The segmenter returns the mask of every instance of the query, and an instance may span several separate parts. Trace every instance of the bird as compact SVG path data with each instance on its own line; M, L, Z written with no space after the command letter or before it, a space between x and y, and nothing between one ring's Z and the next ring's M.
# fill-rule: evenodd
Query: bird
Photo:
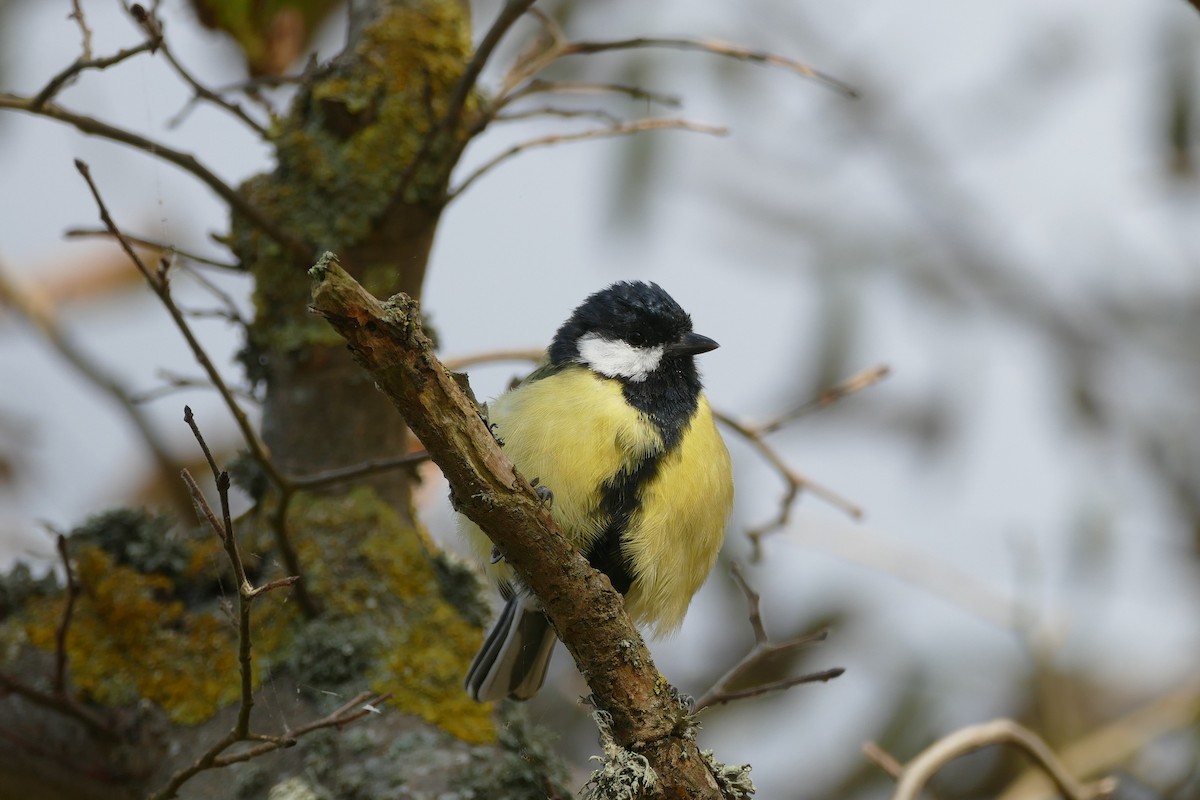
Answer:
M706 579L720 551L733 502L731 460L704 393L694 357L718 348L717 341L693 331L691 316L656 282L620 281L587 297L557 330L543 362L530 376L486 405L486 419L515 467L536 485L563 534L622 595L631 618L661 636L679 629L693 596ZM460 514L460 526L487 575L496 583L506 604L467 672L465 688L476 701L531 699L543 684L557 636L535 598L521 583L480 528Z

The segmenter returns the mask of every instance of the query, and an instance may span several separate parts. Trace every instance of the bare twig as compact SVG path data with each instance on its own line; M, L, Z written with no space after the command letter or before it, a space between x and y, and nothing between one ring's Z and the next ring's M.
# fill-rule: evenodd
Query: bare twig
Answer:
M1040 737L1012 720L999 719L986 723L966 727L952 733L933 744L905 765L891 800L915 800L926 783L945 765L961 756L991 745L1006 744L1012 745L1025 752L1051 778L1058 789L1067 800L1102 800L1113 796L1117 788L1116 778L1108 777L1089 784L1081 783L1068 773L1055 754Z
M545 349L539 349L519 348L517 349L495 350L472 354L455 358L448 358L442 363L449 369L455 371L466 369L472 366L500 361L527 361L535 363L542 361L545 356Z
M730 429L745 439L784 480L786 487L779 504L779 511L772 519L745 532L755 549L755 558L761 557L761 539L784 528L790 521L793 507L802 492L807 491L843 511L854 519L861 519L863 515L861 507L837 493L811 480L788 465L772 445L766 441L765 436L778 430L789 422L811 411L828 406L852 394L874 385L890 373L890 368L884 364L864 370L847 379L824 390L814 399L782 414L765 423L759 424L741 421L721 412L714 412L714 416Z
M68 19L74 19L80 29L81 37L81 59L88 60L92 58L92 31L87 23L81 7L80 0L71 0L72 8L72 12L68 15Z
M714 411L714 417L749 442L786 482L787 490L780 504L780 512L773 520L746 533L755 544L763 537L784 527L790 519L791 509L801 491L807 491L840 509L855 520L864 516L861 507L832 490L814 482L789 466L775 450L755 429L719 411Z
M899 779L903 772L903 765L874 741L869 740L863 743L862 749L864 756L888 775L894 779Z
M616 124L609 127L570 134L547 135L519 143L505 150L478 168L448 193L448 200L453 200L479 178L505 161L525 151L538 147L595 139L628 135L651 130L680 130L722 136L729 132L726 128L706 125L679 118L651 118Z
M332 469L309 475L289 478L290 485L298 489L305 488L317 488L406 467L411 467L428 461L430 457L426 451L420 451L397 457L376 459L341 468Z
M66 537L59 532L56 536L56 547L64 568L66 601L61 621L56 631L54 686L55 694L66 698L66 676L68 660L66 643L76 601L80 591L70 561Z
M293 257L308 260L313 250L306 242L271 219L192 155L124 129L87 116L71 112L52 102L47 102L40 107L35 107L31 99L9 93L0 93L0 108L21 111L58 120L71 125L85 134L94 135L131 146L177 166L189 173L206 185L225 201L235 213L240 215L288 250Z
M501 40L511 27L533 4L536 0L505 0L505 4L480 43L450 96L445 112L437 124L432 127L423 139L421 145L401 177L395 196L404 196L411 182L441 137L455 128L461 119L464 107L486 63ZM459 147L465 147L465 143L461 143Z
M844 673L844 668L835 668L777 680L738 690L730 690L730 686L746 673L767 659L825 640L829 631L825 630L779 642L771 642L762 620L760 605L760 595L749 586L736 562L732 567L732 575L747 600L749 621L756 641L750 651L695 702L693 712L697 713L705 708L788 688L805 683L830 681Z
M1091 775L1117 769L1133 760L1151 743L1178 732L1194 730L1200 717L1200 674L1196 674L1180 686L1155 698L1117 719L1090 730L1079 739L1059 748L1059 756L1064 766L1075 774ZM1019 800L1044 794L1047 789L1046 780L1040 772L1030 770L1008 786L996 800Z
M138 24L151 40L161 42L163 37L161 25L157 16L159 0L154 0L149 10L139 3L127 4L126 0L121 0L122 4L134 20Z
M742 47L716 39L683 37L638 37L629 39L606 41L560 41L548 49L540 58L533 60L517 74L511 75L507 81L510 87L523 80L531 77L554 62L566 57L632 49L660 49L664 48L696 51L747 62L786 69L804 77L810 78L848 97L857 97L857 91L843 82L823 72L801 62L777 54Z
M130 402L137 404L143 404L158 400L182 391L197 389L214 390L213 385L205 379L199 378L192 378L160 369L157 374L166 383L164 385L130 395ZM253 403L258 402L258 398L250 391L244 388L230 387L231 392L237 397Z
M172 128L180 123L188 110L197 102L206 101L224 110L234 116L261 137L266 138L268 134L267 129L250 115L237 103L226 99L217 92L201 83L180 63L164 39L160 47L162 54L177 74L194 91L194 98L168 123Z
M86 163L77 159L74 164L86 182L98 206L102 221L146 280L151 289L164 305L209 379L220 393L253 456L264 468L276 483L283 482L281 477L268 458L264 446L253 429L248 418L240 407L204 349L196 338L182 312L172 298L166 272L152 271L134 249L131 242L121 231L112 218L90 173L90 169Z
M682 104L681 99L676 96L647 90L641 87L623 84L595 82L571 81L556 81L536 79L527 82L524 86L509 93L498 99L492 109L493 115L519 99L538 94L620 94L635 100L639 100L671 108L679 108Z
M614 126L621 124L622 120L612 113L602 109L571 109L552 106L547 105L508 113L498 113L493 119L499 122L518 121L532 119L540 117L553 117L567 119L579 118L597 120Z
M82 56L57 74L29 101L30 111L39 112L60 91L83 72L89 70L101 70L111 67L143 52L153 51L158 43L152 40L147 40L135 46L123 49L110 56L95 58Z
M833 90L848 97L857 97L856 90L838 79L799 61L773 53L741 47L724 41L708 38L668 37L639 37L624 40L606 41L580 41L571 43L562 55L567 56L590 54L620 50L655 48L665 48L697 51L741 61L783 68L801 76L813 79Z
M179 256L198 265L205 265L233 272L245 273L247 271L241 265L220 261L184 250L174 245L127 233L123 233L124 237L131 242L139 246L155 250L161 253L174 252ZM93 238L116 239L107 228L73 228L68 230L63 234L68 238Z
M850 395L861 391L874 385L890 375L890 367L886 365L877 365L863 370L847 379L821 391L816 398L787 412L768 422L757 426L751 426L751 429L760 434L773 433L801 416L826 407Z
M73 698L67 690L66 678L68 659L66 644L75 605L80 589L75 579L68 552L66 537L60 533L56 533L56 548L64 565L66 602L55 636L55 662L52 693L44 692L10 676L0 673L0 696L7 693L16 694L35 704L76 720L82 724L92 737L108 741L118 740L119 735L108 720L89 709Z
M283 490L288 481L270 459L265 447L228 386L195 336L184 315L171 296L167 268L170 262L163 260L158 270L152 272L114 222L92 178L87 164L77 158L75 165L87 183L100 211L101 220L136 266L168 312L188 344L195 358L219 393L232 416L252 456L273 484ZM276 517L276 523L272 527L281 557L288 572L295 575L302 575L298 555L288 533L285 514ZM303 581L296 586L296 598L304 614L311 618L318 615L319 609ZM281 502L280 507L286 510L286 505Z
M229 512L229 474L218 467L190 409L185 407L184 418L202 450L215 480L221 507L220 518L212 509L195 479L186 468L181 475L193 498L200 517L207 522L221 541L238 585L236 628L238 635L238 658L240 682L240 699L236 720L230 730L191 764L174 773L163 788L151 796L151 800L167 800L173 797L184 784L199 772L249 760L294 743L299 736L322 728L341 727L368 714L389 697L365 692L325 717L278 736L253 733L250 728L251 715L254 704L251 617L251 605L258 597L274 589L298 585L299 576L279 578L257 587L251 583L245 572ZM229 747L242 742L256 742L251 746L233 754L225 754Z
M226 767L233 764L248 761L275 750L293 746L300 737L317 730L328 728L339 729L372 713L378 713L377 706L390 699L391 693L378 695L369 692L363 692L338 709L326 716L295 729L288 730L280 736L250 735L246 740L261 742L256 745L232 754L216 756L202 765L203 757L188 768L186 776L180 773L175 777L182 777L175 790L197 773L206 769ZM174 794L164 794L166 789L150 798L165 800Z

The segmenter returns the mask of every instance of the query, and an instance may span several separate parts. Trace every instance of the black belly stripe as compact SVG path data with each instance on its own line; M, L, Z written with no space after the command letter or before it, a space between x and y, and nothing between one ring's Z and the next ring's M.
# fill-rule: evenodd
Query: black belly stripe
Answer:
M622 382L623 397L632 407L644 413L661 437L663 448L639 462L631 469L621 471L607 480L604 485L598 510L606 521L603 533L593 544L587 554L590 565L609 576L614 588L627 595L634 579L633 566L622 550L622 540L632 523L639 507L642 492L658 474L663 459L677 447L693 418L699 405L700 385L691 357L666 364L643 382Z
M632 565L622 550L622 539L637 511L641 491L656 477L661 461L661 453L644 458L632 471L622 471L605 483L599 509L608 522L603 533L593 544L587 555L591 566L607 575L616 590L625 595L629 591L634 577Z

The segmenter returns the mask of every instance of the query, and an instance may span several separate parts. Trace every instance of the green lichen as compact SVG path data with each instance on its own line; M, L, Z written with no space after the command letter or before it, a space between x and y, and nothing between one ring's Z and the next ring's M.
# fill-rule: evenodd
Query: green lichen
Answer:
M303 536L298 537L301 560L314 593L326 603L326 616L331 623L326 646L336 649L347 645L364 655L365 679L374 691L391 693L390 707L416 715L467 742L490 742L496 739L489 706L474 703L462 689L462 677L481 640L479 627L466 619L444 596L431 556L433 551L422 531L402 523L395 511L368 488L361 488L342 498L300 497L293 505L293 519L303 520Z
M303 620L283 589L264 596L252 605L253 682L283 668L319 698L331 692L341 697L367 688L392 695L387 707L422 718L465 742L478 744L496 741L490 706L472 702L460 683L481 638L480 627L460 610L469 590L452 603L442 593L448 577L423 531L408 524L369 487L338 497L297 495L287 519L309 589L323 603L323 615L315 621ZM157 518L124 511L92 519L69 546L79 591L67 644L72 689L85 699L107 705L154 702L179 724L198 724L239 699L235 603L237 598L225 552L211 531L163 531ZM34 581L24 567L3 582L14 612L0 622L0 660L12 659L30 647L52 654L65 603L64 593L48 581ZM250 579L260 583L281 576L268 526L270 500L261 514L235 522ZM150 531L171 545L156 550Z
M175 583L162 573L144 573L121 563L111 554L90 543L73 549L76 580L80 588L66 649L71 666L72 684L85 697L105 705L127 705L143 699L160 706L174 722L190 725L200 723L238 698L236 634L228 616L215 606L206 611L191 608L175 596ZM28 603L18 616L28 645L52 652L62 613L62 598L56 597ZM288 635L286 612L260 603L252 615L258 677L264 663L280 650Z
M0 620L6 617L33 598L44 597L58 593L58 581L52 571L47 571L39 577L35 577L27 564L18 562L7 575L0 576Z
M70 543L75 547L91 544L109 553L118 564L129 566L142 573L159 573L173 577L182 573L189 563L190 555L186 543L172 531L173 524L169 517L148 512L144 509L118 508L95 515L70 532Z
M306 241L321 248L344 252L374 232L385 214L397 214L387 222L398 242L376 261L354 264L357 279L370 291L383 297L399 289L415 291L417 286L398 286L398 247L427 249L442 206L449 174L466 134L461 123L428 148L417 170L406 174L429 133L440 120L472 51L469 5L459 0L414 0L395 4L366 27L353 53L334 61L303 88L290 111L271 133L279 165L274 173L253 178L240 188L245 199ZM234 218L230 244L255 277L256 318L247 352L290 353L309 345L337 346L341 341L328 326L307 316L308 284L294 257L243 218ZM467 117L478 103L468 101Z

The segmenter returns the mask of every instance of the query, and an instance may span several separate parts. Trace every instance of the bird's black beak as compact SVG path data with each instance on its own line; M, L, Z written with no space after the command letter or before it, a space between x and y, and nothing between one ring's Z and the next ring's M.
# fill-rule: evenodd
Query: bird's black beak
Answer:
M664 349L665 354L674 356L689 355L696 355L717 349L720 345L711 338L695 333L689 332L676 341L666 345Z

